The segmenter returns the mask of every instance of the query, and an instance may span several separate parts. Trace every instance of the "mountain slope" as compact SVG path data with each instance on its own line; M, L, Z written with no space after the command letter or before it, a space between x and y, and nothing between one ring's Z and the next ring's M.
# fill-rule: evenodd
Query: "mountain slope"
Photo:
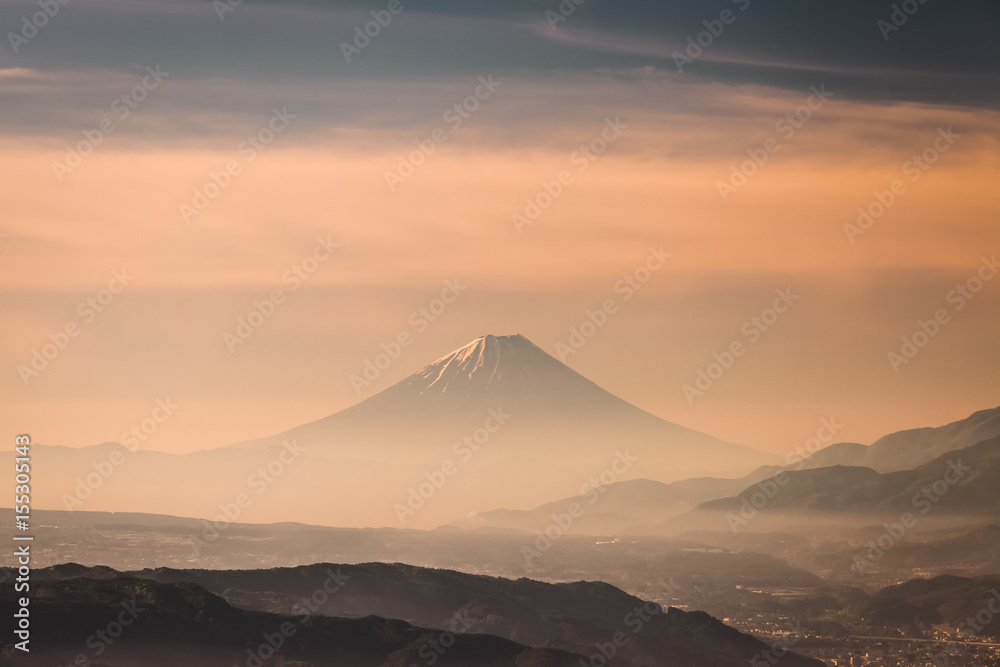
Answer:
M576 456L599 466L613 461L617 449L628 447L638 451L639 466L658 479L676 480L696 474L735 471L742 475L777 458L770 454L735 445L660 419L620 399L579 374L520 335L502 336L486 335L441 358L394 385L356 405L322 419L267 438L236 444L235 448L265 448L293 438L309 446L313 455L340 456L363 447L368 455L403 460L416 456L425 457L427 450L447 451L446 447L477 431L499 415L509 415L490 437L490 450L499 449L503 454L542 457Z
M275 614L239 610L199 586L188 583L165 584L103 570L93 572L78 568L61 568L60 572L38 572L32 582L32 651L28 654L18 653L15 665L89 664L122 667L213 667L236 664L294 665L298 667L404 667L431 654L440 667L571 667L582 658L558 650L530 648L495 636L455 633L443 641L441 631L420 629L402 621L374 617L347 619L305 613ZM10 658L15 654L9 635L0 639L0 654ZM14 593L5 586L0 598L12 608Z
M313 612L325 616L360 618L380 617L399 618L420 626L483 635L495 635L527 646L546 646L586 656L596 653L596 644L609 642L619 631L628 637L627 645L616 648L616 665L684 664L690 667L737 667L768 648L765 643L732 629L704 613L662 609L602 582L546 583L525 579L513 580L396 564L367 563L358 565L321 564L292 568L240 571L146 569L129 575L173 586L195 585L225 596L229 603L241 608L284 615L293 614L328 581L337 581L337 589ZM109 569L59 566L46 571L47 576L112 578L122 576ZM789 655L778 666L813 665L818 663Z
M705 502L686 515L668 521L663 525L671 532L693 529L720 529L727 524L746 525L750 519L758 522L757 529L774 529L774 524L758 521L757 515L781 516L780 520L811 521L820 516L851 516L854 522L871 522L873 517L897 518L906 511L917 518L931 513L936 517L957 516L989 520L1000 514L1000 437L995 437L963 449L952 451L913 469L882 474L869 468L839 466L786 472L745 489L736 496Z
M730 496L740 492L748 485L765 479L773 474L773 468L765 467L738 479L694 478L666 484L648 479L641 479L616 482L579 495L547 503L531 510L492 510L455 522L456 526L467 529L484 528L514 529L529 532L542 529L553 521L552 515L564 513L574 503L588 508L587 512L566 531L574 534L615 535L624 531L633 534L644 532L646 527L655 525L681 514L707 501Z
M530 406L534 410L566 413L573 417L588 409L596 409L606 414L627 413L636 416L645 413L603 389L542 350L521 334L506 336L485 335L437 360L400 382L351 408L338 413L340 420L407 410L422 415L432 412L433 416L472 409L478 412L483 405L501 405L512 410Z
M871 634L901 629L911 636L927 636L933 634L933 626L943 624L956 628L968 639L975 641L995 641L1000 638L1000 615L992 612L1000 603L1000 576L976 577L939 576L932 579L913 580L883 589L871 596L847 606L842 612L843 617L855 621ZM976 622L977 614L981 620Z
M911 469L928 462L948 452L964 448L1000 435L1000 407L975 412L964 419L937 428L925 427L900 431L882 437L867 447L853 443L837 443L821 450L804 460L803 467L814 468L838 465L867 467L882 473Z
M735 479L693 478L665 484L650 480L639 479L613 483L585 493L547 503L530 510L495 509L460 520L454 524L464 528L482 527L536 531L551 523L553 513L563 513L572 502L588 508L586 514L570 527L570 533L596 535L640 534L703 503L720 499L720 505L706 505L707 510L731 503L722 499L741 495L740 502L758 490L755 484L784 471L793 477L797 491L782 491L782 500L771 506L799 510L817 508L830 503L840 487L849 486L852 490L838 500L840 511L851 511L850 494L857 494L857 485L864 478L881 479L876 473L908 470L926 464L955 449L970 446L1000 431L1000 408L976 412L968 418L939 428L912 429L884 436L871 446L848 442L835 443L816 452L804 460L783 467L763 466L747 475ZM878 492L890 492L887 484L879 484ZM866 501L862 494L855 499L863 506ZM900 492L910 490L906 483Z
M650 478L668 481L698 476L742 476L777 457L732 444L657 418L609 393L519 336L484 336L443 357L408 378L346 410L268 438L181 455L129 449L115 444L79 449L38 446L32 450L36 463L47 471L32 492L37 508L130 511L259 522L296 521L323 525L431 528L498 507L528 508L596 486L629 479ZM249 495L252 506L237 508L237 518L219 514L243 494ZM91 485L79 481L92 478L97 468L114 471Z

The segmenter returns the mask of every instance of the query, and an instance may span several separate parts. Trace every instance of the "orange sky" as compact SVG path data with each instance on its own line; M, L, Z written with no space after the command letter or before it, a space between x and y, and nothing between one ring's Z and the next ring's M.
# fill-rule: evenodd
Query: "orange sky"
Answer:
M549 353L646 258L648 246L662 246L673 257L567 364L604 387L654 414L735 442L782 453L812 435L822 417L835 417L846 426L837 439L867 442L894 429L940 424L1000 403L996 334L1000 320L1000 280L988 283L912 361L894 373L885 356L946 302L946 294L1000 249L997 141L1000 115L991 111L900 103L887 105L832 98L724 204L716 184L775 132L774 122L806 101L807 91L707 84L692 93L707 112L623 107L619 115L629 128L581 173L570 158L579 145L600 134L605 115L557 122L547 132L525 125L516 136L485 123L457 131L393 194L383 177L434 126L294 128L257 156L204 212L185 225L177 207L238 153L238 138L267 123L267 112L205 142L156 135L112 137L60 184L50 166L66 154L57 136L8 136L0 141L0 169L5 201L0 248L4 324L0 383L6 432L28 432L47 444L82 446L115 439L168 396L181 407L147 443L153 450L188 451L270 434L345 408L481 334L523 333ZM469 287L368 390L356 395L348 378L402 330L413 330L407 318L455 277ZM741 334L742 324L769 306L778 288L792 288L802 298L691 406L680 390ZM229 353L222 336L276 287L288 298L247 342ZM564 169L574 181L534 223L518 234L510 216ZM908 188L866 234L849 243L843 227L897 178ZM24 382L17 369L71 320L81 331L38 376ZM932 145L939 129L950 126L962 136L915 182L900 169L910 156ZM340 246L297 291L289 291L281 275L313 252L317 237L330 238ZM134 278L92 322L85 322L77 305L106 286L117 269ZM679 91L671 79L639 74L621 86L646 87L665 97ZM538 95L531 82L509 81L508 106ZM141 122L156 127L155 113Z
M858 1L834 6L737 2L736 20L679 70L676 57L717 13L700 3L586 3L554 26L535 0L412 3L349 61L340 44L371 16L369 3L246 0L223 15L198 0L98 0L62 10L25 42L0 50L0 168L4 214L0 224L0 297L5 324L0 342L0 418L7 433L29 432L40 442L78 447L119 439L167 397L180 406L142 446L179 453L272 434L350 406L480 335L520 333L557 356L589 312L613 298L616 312L566 363L614 393L657 415L731 441L785 454L814 434L825 417L844 424L836 439L867 442L896 429L945 423L1000 403L996 333L1000 327L1000 287L991 262L1000 247L996 8L985 2L930 3L888 39L876 28L883 9ZM390 341L405 333L415 341L367 387L350 381ZM621 281L660 247L672 256L626 301ZM410 176L390 190L385 173L435 135L436 148ZM233 343L238 321L277 290L280 303L245 342ZM180 208L228 167L227 184L200 214L185 219ZM563 191L532 223L517 230L511 216L528 213L526 199L543 200L561 177ZM432 323L421 315L448 281L468 286ZM699 396L687 390L734 346L743 351ZM53 167L88 135L101 141L69 174ZM0 25L22 26L24 4L0 2ZM723 200L719 186L737 168L757 170ZM862 235L855 228L859 206L876 211L892 202ZM797 297L786 313L768 312L779 290ZM264 147L248 149L248 135L275 132ZM928 338L906 361L903 338ZM580 147L593 142L602 155L583 159ZM926 170L911 163L921 153L934 160ZM308 280L288 272L311 265Z

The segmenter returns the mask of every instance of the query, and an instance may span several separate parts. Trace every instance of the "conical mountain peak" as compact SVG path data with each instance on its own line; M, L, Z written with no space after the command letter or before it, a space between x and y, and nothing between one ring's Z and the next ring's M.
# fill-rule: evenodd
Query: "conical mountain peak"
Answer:
M443 356L386 389L347 409L271 437L236 445L245 448L272 447L293 439L319 456L359 457L359 452L372 459L391 462L393 466L420 464L444 456L458 460L476 449L454 449L457 442L465 446L465 437L473 437L477 448L489 441L477 463L532 459L531 472L546 483L563 464L597 470L629 452L642 460L628 474L668 480L748 471L773 462L771 456L716 439L663 420L615 396L562 363L522 335L485 335L477 338ZM562 471L568 489L578 488L579 468L572 473ZM500 498L507 487L503 473L490 481Z
M434 404L479 409L487 402L502 401L509 405L530 401L536 403L592 403L596 400L608 401L619 407L620 400L577 373L519 334L498 336L490 334L478 338L442 357L395 385L357 406L361 408L390 401L402 408L404 403L428 407Z

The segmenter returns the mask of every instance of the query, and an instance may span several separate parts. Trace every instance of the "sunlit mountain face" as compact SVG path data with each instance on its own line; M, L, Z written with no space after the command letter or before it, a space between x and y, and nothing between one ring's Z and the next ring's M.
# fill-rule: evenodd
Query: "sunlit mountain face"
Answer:
M981 0L882 6L857 0L832 5L771 2L577 3L404 1L398 14L356 1L135 2L104 0L99 8L65 5L51 18L34 3L4 2L0 8L6 48L0 51L0 162L8 199L0 268L7 321L0 390L12 418L46 424L38 439L75 448L116 439L168 397L181 407L142 445L174 454L250 440L341 411L399 382L444 353L483 333L518 332L599 385L657 417L782 456L832 416L845 426L837 439L867 443L895 429L950 422L996 402L995 385L997 203L990 193L997 174L997 5ZM779 289L801 298L778 318L768 314ZM745 349L721 375L717 366L736 343ZM651 270L649 248L669 256ZM396 344L390 363L369 366Z
M564 454L567 461L600 463L614 458L614 450L629 447L637 456L649 459L640 468L672 479L715 471L752 469L777 457L720 441L652 416L606 391L545 352L521 335L503 336L486 335L445 356L375 396L335 415L263 440L253 441L236 447L262 447L293 437L325 455L344 455L351 451L351 442L368 441L372 444L359 450L377 454L374 444L388 448L394 457L419 454L418 448L439 446L441 437L457 440L488 423L493 453L509 456Z
M246 509L246 516L261 521L291 520L328 525L434 527L499 507L528 509L559 496L575 494L619 481L647 477L669 481L700 476L742 476L779 459L775 456L717 439L663 420L633 406L597 386L520 335L502 336L486 335L441 358L406 379L349 409L270 437L179 456L109 444L86 450L40 448L50 472L36 493L53 508L143 511L168 514L214 516L226 499L243 491L266 492L266 502ZM91 460L96 456L115 471L115 484L93 490L76 482L95 472ZM170 493L178 479L187 480L191 493Z

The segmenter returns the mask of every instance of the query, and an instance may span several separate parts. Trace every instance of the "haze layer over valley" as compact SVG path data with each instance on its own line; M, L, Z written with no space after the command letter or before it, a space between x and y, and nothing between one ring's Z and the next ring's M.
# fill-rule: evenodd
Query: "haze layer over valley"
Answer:
M266 438L181 456L129 448L113 443L79 449L37 446L36 459L47 471L36 489L36 503L43 508L144 512L213 518L258 522L289 521L341 526L397 526L430 528L502 506L527 509L557 497L628 479L651 478L667 482L698 476L739 476L778 460L777 456L723 441L655 417L610 394L520 336L485 336L473 341L371 398L326 418ZM237 500L243 493L250 499L242 508Z

